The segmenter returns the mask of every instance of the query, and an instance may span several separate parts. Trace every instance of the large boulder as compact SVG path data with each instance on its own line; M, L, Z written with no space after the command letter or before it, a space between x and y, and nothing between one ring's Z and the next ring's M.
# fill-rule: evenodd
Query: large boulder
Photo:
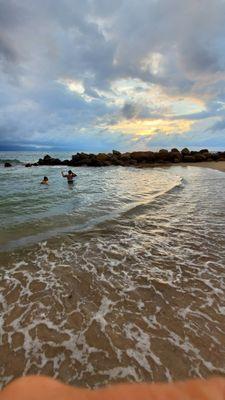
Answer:
M121 155L121 153L119 151L115 150L114 151L113 149L112 154L118 157L122 156Z
M208 154L209 153L208 149L202 149L198 152L201 154Z
M149 151L137 151L139 152L134 152L130 153L130 158L138 163L153 163L155 160L155 154L153 152Z
M173 163L178 163L182 161L182 156L180 152L176 149L173 149L169 152L168 157L169 161Z
M102 161L95 156L96 157L93 157L87 161L87 165L90 166L97 167L101 167L106 166L106 165L104 161Z
M60 165L62 164L61 160L56 158L52 158L51 156L47 155L45 155L43 159L39 159L38 164L39 165Z
M169 154L168 150L162 149L160 150L158 151L160 152L155 152L154 155L156 161L160 163L169 162Z
M95 155L93 154L88 154L81 152L83 153L78 153L74 155L72 155L72 158L70 162L70 165L74 166L89 165L89 163Z
M183 157L183 161L186 163L190 163L195 162L195 157L190 155L184 155Z
M12 167L12 164L8 162L5 162L4 165L5 169L6 168Z
M108 166L112 164L112 160L113 158L111 154L109 155L104 153L100 153L98 154L94 157L92 158L95 159L97 162L98 166Z
M125 162L129 162L129 160L133 159L131 157L131 153L129 152L125 152L127 153L122 153L120 158Z
M184 156L186 156L190 154L190 152L188 148L184 148L181 150L181 154Z
M218 161L220 157L219 153L211 153L211 157L213 161Z
M193 156L195 160L195 162L201 162L206 161L206 157L205 157L204 153L197 153Z
M220 161L225 161L225 152L218 152L217 155L217 160Z

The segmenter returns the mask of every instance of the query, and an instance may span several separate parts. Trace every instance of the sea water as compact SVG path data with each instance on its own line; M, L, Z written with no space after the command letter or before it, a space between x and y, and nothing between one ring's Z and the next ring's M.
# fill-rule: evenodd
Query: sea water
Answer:
M1 233L1 283L0 324L1 328L0 361L0 380L2 386L17 376L39 373L57 377L68 383L91 387L119 381L150 381L182 379L190 377L203 377L225 373L224 351L225 337L224 331L225 317L225 229L225 174L218 171L193 167L181 167L142 169L127 167L88 168L80 167L75 169L77 177L71 187L61 175L65 167L39 167L25 168L23 163L36 161L44 154L24 153L9 154L3 153L0 158L16 160L11 168L0 167L1 193L0 197ZM49 186L39 184L44 175L49 177ZM71 155L55 155L63 160Z

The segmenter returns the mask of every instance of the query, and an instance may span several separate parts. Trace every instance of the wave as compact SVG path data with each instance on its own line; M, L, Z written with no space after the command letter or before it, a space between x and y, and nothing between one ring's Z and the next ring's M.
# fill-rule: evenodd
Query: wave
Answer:
M179 177L177 182L174 183L166 189L152 195L148 200L137 203L132 205L130 208L123 210L123 214L129 215L135 212L143 212L146 207L147 209L150 205L156 201L167 197L168 194L171 194L183 188L185 184L185 180L181 177Z
M23 164L23 162L17 159L0 159L0 164L5 164L7 162L11 164L17 165L15 164Z
M46 218L48 219L51 229L43 230L41 229L42 223L42 219L39 219L40 215L33 216L33 220L23 224L23 231L27 233L25 236L15 239L11 238L11 240L1 246L1 251L5 252L5 251L26 245L30 245L59 236L64 237L71 234L75 235L88 234L107 228L108 230L112 223L121 219L128 218L135 214L144 214L146 209L147 209L160 199L167 198L167 195L175 191L183 188L184 182L183 178L177 175L177 180L159 192L153 193L146 199L142 198L140 201L134 200L130 205L124 205L109 212L104 213L104 215L95 216L93 215L85 220L79 221L74 217L73 212L64 215L67 219L69 215L71 221L69 225L65 222L62 215L54 216L44 218L46 223ZM34 220L38 221L38 225L39 229L35 232L33 230L33 224ZM52 223L55 219L56 224ZM58 223L61 221L62 225Z

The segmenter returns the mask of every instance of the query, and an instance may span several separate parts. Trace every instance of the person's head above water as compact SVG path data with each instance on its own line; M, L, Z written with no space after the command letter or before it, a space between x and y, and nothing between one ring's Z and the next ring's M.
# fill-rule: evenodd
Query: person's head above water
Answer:
M48 184L48 177L44 176L43 181L42 179L41 184Z
M72 174L73 173L70 169L68 172L68 174Z

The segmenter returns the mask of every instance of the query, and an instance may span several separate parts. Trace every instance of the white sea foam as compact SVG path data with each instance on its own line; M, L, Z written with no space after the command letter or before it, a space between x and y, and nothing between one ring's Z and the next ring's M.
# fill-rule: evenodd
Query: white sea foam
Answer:
M18 365L18 374L43 373L58 377L67 382L92 387L118 380L165 380L182 379L192 376L207 376L218 373L225 374L224 360L225 286L225 251L224 210L225 180L214 171L206 173L198 169L187 169L175 168L174 179L183 174L184 180L181 185L151 200L145 186L148 182L144 171L144 193L148 200L132 210L87 230L45 241L30 248L14 250L14 254L3 254L1 297L1 349L6 360L13 354ZM3 361L0 366L2 386L13 377L9 364Z

